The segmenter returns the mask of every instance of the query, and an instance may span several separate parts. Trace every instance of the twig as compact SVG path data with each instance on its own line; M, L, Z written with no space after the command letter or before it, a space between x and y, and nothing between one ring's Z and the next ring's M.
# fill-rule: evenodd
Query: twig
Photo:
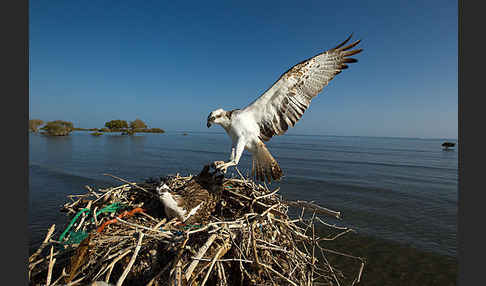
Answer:
M63 267L62 272L59 278L54 281L51 285L52 286L56 285L62 278L68 276L66 272L65 271L65 267L64 269Z
M55 229L55 224L53 224L49 229L47 234L44 240L38 250L33 254L31 256L29 259L29 262L32 262L42 251L48 244L51 237Z
M116 176L109 174L106 173L102 175L110 176L121 181L131 185L141 190L154 197L157 197L154 193L150 192L144 188L139 186L136 184L125 180Z
M75 230L76 232L80 229L84 222L87 216L87 214L85 213L83 213L83 216L81 220ZM85 208L89 210L91 208L92 202L91 200L90 200Z
M298 284L297 284L293 281L284 276L280 273L275 270L271 267L265 264L261 263L260 264L260 265L266 268L276 274L281 278L287 281L291 284L295 286L298 286Z
M108 272L105 278L105 282L107 282L108 283L113 269L116 263L121 259L131 252L131 249L130 249L128 250L127 250L122 254L113 260L110 264L106 269L108 269ZM102 274L99 275L103 275L103 272Z
M217 259L222 256L222 254L226 249L227 251L226 243L219 248L213 260L210 265L209 269L206 273L206 277L205 275L203 282L202 280L201 286L204 286L212 270Z
M49 286L51 281L52 272L54 264L56 260L55 257L53 260L53 246L51 246L50 252L50 256L48 270L46 281L46 286Z
M159 233L159 235L167 238L171 238L172 236L167 233L163 232L159 230L147 227L133 223L128 222L120 218L116 218L116 220L128 225L136 229L144 229L150 231Z
M142 240L144 235L141 231L139 234L139 239L135 248L134 253L131 258L127 266L121 276L117 282L116 286L120 286L124 283L123 282L128 274L134 263L139 251L141 247Z
M364 268L365 264L364 262L361 262L361 264L357 279L356 278L356 283L359 283L361 280L362 273Z
M322 214L329 215L339 219L341 218L341 213L336 211L331 210L320 206L311 202L304 201L300 200L296 201L284 201L286 204L299 207L304 207L309 208L313 210L317 213Z
M185 277L188 282L190 278L192 274L192 273L197 266L199 262L199 261L204 255L207 251L217 236L217 234L212 234L205 243L199 250L196 255L194 259L186 270Z

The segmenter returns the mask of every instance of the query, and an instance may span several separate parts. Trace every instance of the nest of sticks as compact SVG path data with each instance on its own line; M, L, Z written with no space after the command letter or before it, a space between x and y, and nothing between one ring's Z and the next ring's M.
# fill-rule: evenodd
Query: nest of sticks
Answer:
M125 184L105 189L94 190L88 186L85 194L68 196L70 200L62 208L72 220L61 239L54 239L57 233L53 224L49 230L43 243L29 258L28 272L30 285L227 285L339 285L344 277L342 272L330 265L326 257L327 252L361 261L361 267L356 272L353 284L359 282L364 266L364 259L325 248L326 241L335 239L353 230L328 223L319 216L324 215L339 218L341 214L306 201L286 201L279 193L279 188L272 190L247 178L225 178L211 174L215 180L209 183L220 185L221 190L211 214L199 223L182 223L180 219L167 217L156 189L162 183L157 180L149 180L142 183L130 182L112 175ZM196 178L209 175L207 165L198 176L170 176L161 179L173 190L182 190ZM295 207L295 217L291 218L288 211ZM81 235L82 241L73 241L73 237ZM108 206L119 206L110 210Z

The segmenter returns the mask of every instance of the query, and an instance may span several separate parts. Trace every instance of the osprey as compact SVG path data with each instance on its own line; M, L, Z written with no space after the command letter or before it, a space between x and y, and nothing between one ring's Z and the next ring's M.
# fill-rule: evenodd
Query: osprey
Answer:
M345 46L350 39L352 35L343 42L334 48L303 61L292 67L286 72L267 90L261 96L244 108L227 111L220 109L211 112L206 120L208 129L212 124L218 124L223 127L232 140L231 154L228 162L214 161L215 169L225 173L228 167L237 165L244 150L248 150L252 155L252 173L257 180L264 181L278 180L282 177L283 173L279 165L265 146L264 141L268 141L274 136L283 134L300 119L314 97L318 95L331 80L344 69L348 68L347 63L353 63L358 61L350 56L360 53L362 49L350 50L359 44L360 40Z
M199 174L191 179L182 186L174 188L175 184L173 183L172 178L168 178L157 187L156 190L160 200L164 206L165 215L169 218L177 218L183 223L191 224L196 223L201 223L206 221L214 210L223 190L223 180L222 176L213 176L209 171L209 166L207 164Z

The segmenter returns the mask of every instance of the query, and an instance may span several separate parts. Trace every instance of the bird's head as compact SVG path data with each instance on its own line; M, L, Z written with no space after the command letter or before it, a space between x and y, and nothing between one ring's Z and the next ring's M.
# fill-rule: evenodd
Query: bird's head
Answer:
M208 129L213 124L219 124L223 126L224 126L229 123L229 118L226 111L220 108L220 109L215 110L210 113L207 119L207 125Z

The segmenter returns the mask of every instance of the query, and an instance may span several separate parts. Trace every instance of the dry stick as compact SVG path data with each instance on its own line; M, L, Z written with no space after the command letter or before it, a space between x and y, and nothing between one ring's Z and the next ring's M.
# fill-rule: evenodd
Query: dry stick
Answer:
M53 224L49 229L49 230L44 240L39 248L29 259L29 263L33 261L42 251L48 243L50 238L52 235L55 229L55 224Z
M56 259L53 259L53 246L51 246L50 252L50 256L48 270L46 281L46 286L48 286L50 285L52 273L53 267L54 264Z
M93 211L93 215L94 219L96 228L98 226L97 215L96 217L96 212L98 208L99 207L95 207Z
M158 230L158 228L162 225L166 223L166 218L163 219L155 225L152 229L153 230Z
M136 184L125 180L116 176L109 174L104 174L102 175L110 176L121 181L129 184L133 186L142 190L148 194L152 196L157 197L154 193L150 192L144 188L139 186Z
M221 282L218 284L222 285L222 279L223 281L222 274L220 266L220 263L217 263L216 265L218 277L218 281Z
M245 178L241 173L237 167L235 165L235 168L238 173L242 179L244 184L245 182L246 184L246 179Z
M113 260L110 264L106 269L109 269L107 274L104 281L108 283L113 269L116 263L129 253L131 252L131 249L129 249L119 256ZM103 275L106 270L104 272L100 274L100 276Z
M256 245L255 232L254 234L255 229L256 221L254 221L251 226L251 238L252 242L253 252L255 259L255 261L256 265L260 265L259 258L257 254Z
M193 260L187 269L185 275L186 280L189 281L190 277L191 277L192 273L197 266L200 260L204 255L207 251L217 236L217 234L212 234L208 239L204 245L199 249L195 257L195 260Z
M154 221L156 221L158 220L149 215L144 212L141 212L140 214L145 216Z
M255 198L255 200L258 200L264 198L269 197L277 193L280 189L280 187L277 187L274 191L265 195L260 196Z
M332 274L334 278L337 283L338 286L340 285L335 273L334 272L333 268L329 263L326 257L323 252L322 248L320 248L322 257L323 257Z
M223 285L228 285L225 272L223 264L220 262L218 262L218 265L221 269L223 279L222 280Z
M362 262L360 268L360 270L358 274L357 278L354 279L351 285L351 286L355 285L355 284L360 282L362 273L364 268L364 262Z
M209 276L212 271L213 268L216 261L220 256L222 252L226 249L226 243L222 243L224 244L220 247L211 263L209 269L206 274L203 281L202 280L201 286L203 286L205 285L207 280Z
M313 280L315 268L315 248L316 240L315 235L314 218L316 213L314 211L313 216L311 221L312 227L312 268L311 275L309 283L310 286L312 282L313 284L314 278Z
M293 285L298 286L295 282L289 279L278 272L271 267L265 264L261 263L259 264L262 266L263 266L279 276L280 277L284 279Z
M322 251L324 251L339 255L351 258L357 259L361 261L363 261L363 258L354 256L347 254L332 250L324 248L319 246L320 247Z
M329 227L337 229L345 230L349 229L346 227L341 227L334 224L332 225L327 223L323 221L322 220L320 217L316 217L317 220L322 224Z
M116 218L116 220L128 225L136 229L143 229L159 233L161 237L162 236L166 238L171 238L172 236L167 233L154 229L147 227L143 226L133 223L128 222L120 218Z
M176 276L175 281L176 281L175 285L178 286L182 285L182 264L180 259L178 259L176 266Z
M211 224L210 224L208 225L207 225L201 228L191 231L187 232L188 236L189 235L199 232L204 231L210 227L215 226Z
M117 186L119 187L112 188L107 191L100 197L96 199L93 203L95 203L99 200L109 195L113 192L119 189L122 189L128 186L130 184L124 184L126 185Z
M84 276L80 278L79 279L72 282L70 282L66 285L69 286L74 285L79 283L81 281L87 277L85 276Z
M88 189L89 193L86 195L93 194L95 196L97 197L95 198L99 198L99 194L96 193L90 186L86 185L85 184L85 188Z
M279 203L272 205L272 206L263 212L260 216L263 217L273 210L274 208L280 205L280 203Z
M134 248L133 244L131 247L130 245L127 249L118 251L118 252L111 255L104 259L102 260L105 261L109 260L113 258L121 255L127 251L132 249L133 248Z
M330 238L324 238L326 237L320 238L317 240L318 242L323 240L327 241L331 241L334 240L339 237L349 232L354 231L351 229L349 229L343 232L339 233L336 235Z
M228 190L226 191L234 195L245 199L249 201L253 201L253 199L241 194L239 194L230 190ZM270 206L261 202L257 201L255 202L257 204L266 208L269 208ZM280 215L286 215L282 212L275 210L270 211L275 215L275 214Z
M86 213L83 213L83 216L81 220L75 230L77 232L83 224L87 216ZM87 205L86 208L86 209L90 209L91 205L92 205L92 201L90 200Z
M40 259L34 262L29 264L29 269L32 270L33 270L34 267L45 260L47 259L45 258L40 258ZM57 251L52 255L55 256L61 252L59 251Z
M172 269L170 273L170 277L175 269L176 271L176 281L178 284L176 285L181 285L181 283L179 283L182 278L182 271L181 267L179 267L181 262L180 260L185 249L185 247L190 238L190 235L186 233L186 236L184 241L182 244L179 248L179 250L176 256L173 260L172 264Z
M250 260L234 258L229 258L225 259L217 259L216 262L239 262L239 261L247 263L254 263L254 261ZM199 258L191 257L191 259L196 259L201 261L205 261L209 262L213 260L212 259L206 258ZM259 246L258 248L260 248Z
M320 206L311 202L310 202L298 200L296 201L282 201L288 205L290 205L298 207L306 207L311 209L320 214L323 214L332 216L338 219L341 218L341 213L336 211L331 210Z
M142 240L144 235L141 231L139 234L139 239L137 243L136 247L130 261L119 279L116 285L116 286L120 286L124 283L123 282L128 274L134 263L139 251L141 247Z
M59 278L52 283L51 286L53 286L57 284L63 277L68 276L66 272L65 271L65 267L64 269L63 267L62 272Z

